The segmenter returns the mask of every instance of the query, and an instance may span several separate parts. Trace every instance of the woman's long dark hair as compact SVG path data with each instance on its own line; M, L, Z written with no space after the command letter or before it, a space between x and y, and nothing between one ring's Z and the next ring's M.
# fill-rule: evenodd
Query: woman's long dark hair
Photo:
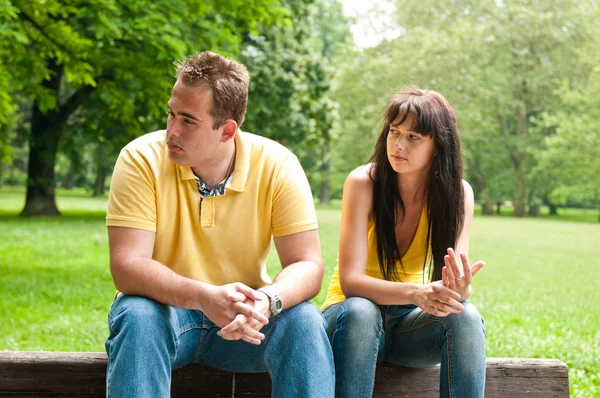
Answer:
M425 195L425 203L428 219L427 246L423 265L424 271L433 263L428 276L433 281L441 279L446 249L456 245L464 220L464 198L462 182L462 158L454 111L446 99L435 91L410 88L401 92L392 99L384 111L383 127L370 160L375 166L371 177L374 183L373 200L373 213L377 243L377 250L381 272L386 280L398 280L397 261L403 267L395 232L396 225L404 219L405 206L399 192L397 176L388 159L387 150L387 139L391 124L397 125L403 123L410 114L414 117L413 131L433 138L436 152L428 176Z

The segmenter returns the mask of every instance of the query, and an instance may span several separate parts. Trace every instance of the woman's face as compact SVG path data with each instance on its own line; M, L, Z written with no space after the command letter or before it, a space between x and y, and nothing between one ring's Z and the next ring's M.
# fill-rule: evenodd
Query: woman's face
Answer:
M408 174L421 173L426 176L432 163L433 158L436 154L435 143L432 135L424 136L410 129L414 126L415 118L410 113L402 124L392 123L387 138L387 151L388 159L394 171L400 174Z

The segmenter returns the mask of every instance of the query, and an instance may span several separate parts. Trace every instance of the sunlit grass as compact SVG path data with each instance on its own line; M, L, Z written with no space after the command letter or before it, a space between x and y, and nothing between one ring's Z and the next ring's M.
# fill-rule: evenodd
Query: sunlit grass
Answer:
M600 300L600 224L595 223L596 215L590 213L588 222L560 222L549 218L535 219L516 219L509 217L476 217L473 224L470 259L484 259L487 264L475 279L472 300L485 318L487 350L488 357L538 357L557 358L568 363L572 396L581 397L600 396L600 309L597 304ZM87 192L80 190L66 194L59 190L58 207L65 216L60 218L38 218L24 219L16 217L23 204L24 190L0 188L0 350L95 351L102 351L107 332L106 316L114 291L108 265L108 246L104 220L105 198L89 198ZM313 301L318 305L324 300L331 273L336 262L339 233L340 212L338 203L331 207L318 206L321 241L326 270L321 292ZM279 267L276 256L270 256L269 273L275 275ZM570 214L581 218L582 212Z

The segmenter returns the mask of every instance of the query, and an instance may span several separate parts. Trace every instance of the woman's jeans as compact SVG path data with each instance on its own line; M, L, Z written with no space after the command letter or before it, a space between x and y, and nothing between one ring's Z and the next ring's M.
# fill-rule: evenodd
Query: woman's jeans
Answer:
M358 297L354 297L327 307L323 312L328 323L327 332L333 348L336 377L336 397L371 397L373 391L376 362L386 362L416 368L427 367L441 363L440 386L440 396L464 398L475 397L483 397L484 392L486 365L483 321L475 307L468 302L463 302L464 308L459 314L451 314L446 317L436 317L423 311L414 305L392 306L378 306L368 299Z
M322 315L314 305L304 302L269 319L269 323L260 330L266 337L258 346L240 340L227 342L216 334L220 329L200 311L181 309L164 305L147 298L120 294L112 305L109 314L110 335L106 343L108 357L107 380L107 397L170 397L171 370L193 363L233 372L268 372L271 378L273 397L334 397L334 369L332 352L325 330L325 322Z

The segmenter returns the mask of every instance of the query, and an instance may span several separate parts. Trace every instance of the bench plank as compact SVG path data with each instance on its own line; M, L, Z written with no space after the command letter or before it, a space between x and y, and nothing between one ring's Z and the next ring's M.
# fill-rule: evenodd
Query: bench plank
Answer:
M105 375L107 358L105 353L30 352L0 351L0 396L15 396L44 397L49 395L75 397L103 397L105 393ZM568 368L562 361L552 359L487 358L486 398L503 398L525 396L529 397L558 398L569 397ZM173 372L172 396L176 396L245 397L270 397L271 381L266 373L253 374L224 372L198 365L191 365ZM421 369L408 368L385 364L377 367L374 397L397 397L422 398L439 396L439 366Z

